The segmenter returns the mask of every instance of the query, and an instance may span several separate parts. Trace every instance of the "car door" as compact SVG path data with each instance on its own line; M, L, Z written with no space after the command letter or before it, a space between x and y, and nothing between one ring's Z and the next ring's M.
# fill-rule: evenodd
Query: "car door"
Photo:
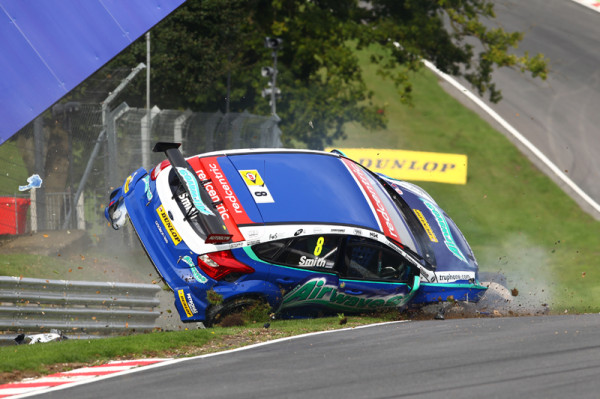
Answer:
M332 234L313 234L272 241L254 246L253 250L260 259L270 262L272 266L269 281L280 289L282 296L278 312L313 314L317 313L326 308L331 294L339 288L339 279L337 271L335 270L344 236Z
M404 306L414 295L419 286L418 270L410 262L397 252L382 243L365 237L348 236L343 244L343 252L336 267L340 277L338 290L330 302L332 308L339 311L356 312L374 311L389 308L393 309Z

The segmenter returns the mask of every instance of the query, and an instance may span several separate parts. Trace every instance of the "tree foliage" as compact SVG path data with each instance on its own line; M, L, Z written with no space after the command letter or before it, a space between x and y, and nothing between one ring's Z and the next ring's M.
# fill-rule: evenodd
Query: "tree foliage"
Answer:
M271 106L259 95L268 82L260 74L261 67L272 65L271 51L263 46L265 36L283 38L283 47L278 51L277 86L283 91L276 104L285 145L321 148L342 136L345 122L357 122L368 128L382 127L386 122L381 104L376 104L363 79L355 51L377 45L370 60L378 65L379 74L393 81L404 101L410 102L411 87L408 74L422 67L421 59L428 59L441 70L452 75L465 77L481 95L487 94L495 103L502 98L492 80L492 72L498 67L513 67L545 80L548 64L542 55L515 55L514 50L522 39L522 33L505 31L491 24L495 16L492 3L486 0L375 0L368 2L349 0L189 0L152 30L151 50L152 102L162 108L241 112L245 110L260 114L268 114ZM145 39L141 39L113 61L109 67L132 65L146 61ZM139 81L127 100L132 105L143 106L145 85Z

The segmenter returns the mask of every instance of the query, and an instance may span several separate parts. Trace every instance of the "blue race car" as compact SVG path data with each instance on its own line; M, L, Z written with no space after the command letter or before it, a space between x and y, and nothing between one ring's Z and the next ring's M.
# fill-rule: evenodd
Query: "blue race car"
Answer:
M302 317L336 313L360 313L450 301L478 301L486 289L478 281L478 265L470 247L456 225L424 190L415 185L374 173L338 152L274 149L228 150L184 158L175 143L157 143L153 151L166 153L167 159L148 172L141 168L128 177L122 186L112 193L105 215L116 230L129 218L143 246L159 273L174 293L176 307L182 321L212 324L224 315L260 301L268 303L279 317Z

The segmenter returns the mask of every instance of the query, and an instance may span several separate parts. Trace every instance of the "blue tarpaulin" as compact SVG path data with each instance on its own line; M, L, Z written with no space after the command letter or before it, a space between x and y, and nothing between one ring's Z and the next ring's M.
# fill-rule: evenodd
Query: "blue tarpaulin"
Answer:
M184 2L184 0L0 0L0 145L10 137L74 88Z

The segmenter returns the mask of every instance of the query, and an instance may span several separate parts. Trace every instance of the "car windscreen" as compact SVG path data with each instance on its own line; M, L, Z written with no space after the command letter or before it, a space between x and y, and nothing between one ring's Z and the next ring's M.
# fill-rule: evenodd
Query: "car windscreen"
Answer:
M475 257L463 234L453 220L444 213L444 216L449 228L455 243L458 249L457 253L462 254L462 260L461 257L455 255L455 259L456 258L465 262L472 266L477 264Z
M392 238L403 245L411 248L416 251L417 249L414 239L414 237L405 217L395 204L385 188L375 176L374 176L369 172L364 174L375 191L377 197L381 202L385 210L385 214L378 209L373 210L379 214L381 214L386 223L388 222L387 218L388 218L395 231L391 232Z
M429 237L423 225L419 220L417 216L411 208L406 202L386 180L374 176L372 177L377 179L385 189L391 199L394 203L396 208L401 214L406 224L411 231L417 246L408 248L409 249L416 253L418 257L422 258L425 262L425 266L431 269L435 269L436 261L435 253L430 243Z

